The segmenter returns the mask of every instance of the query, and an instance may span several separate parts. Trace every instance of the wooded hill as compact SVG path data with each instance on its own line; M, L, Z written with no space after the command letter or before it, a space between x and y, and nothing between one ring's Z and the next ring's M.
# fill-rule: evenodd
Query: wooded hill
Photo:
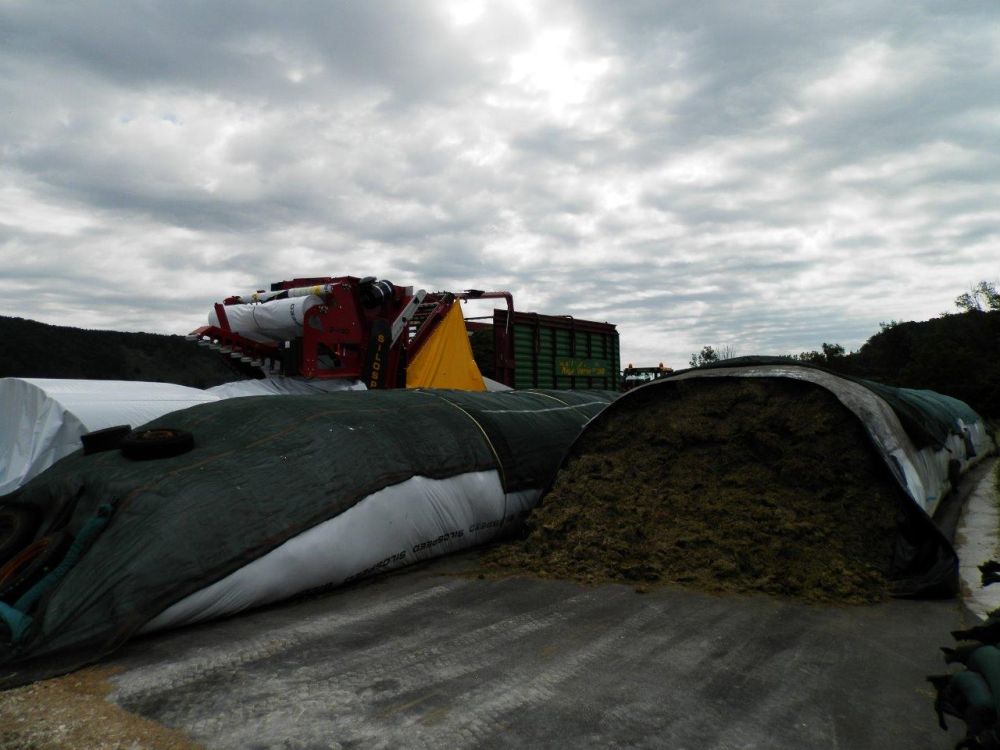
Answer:
M0 377L21 377L149 381L166 382L199 388L205 388L240 379L259 377L259 371L186 340L183 336L92 330L50 325L21 318L0 316L0 352Z
M886 324L855 353L830 355L831 350L824 346L826 353L812 353L819 356L811 359L830 369L896 386L933 390L963 400L983 416L1000 419L1000 311L972 311L947 315L921 322L894 322Z

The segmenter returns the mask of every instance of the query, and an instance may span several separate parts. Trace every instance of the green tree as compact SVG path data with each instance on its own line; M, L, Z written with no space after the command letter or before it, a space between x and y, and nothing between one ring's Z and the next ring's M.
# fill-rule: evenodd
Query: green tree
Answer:
M692 367L701 367L719 361L719 355L712 346L704 346L699 354L692 354L689 363Z
M821 347L821 351L814 350L809 352L803 352L797 355L792 355L791 359L794 359L820 365L829 365L845 356L845 350L843 346L839 344L831 344L824 342Z
M994 283L983 280L966 292L958 296L954 304L964 312L976 311L983 312L989 310L1000 310L1000 293Z
M839 357L843 357L845 354L845 350L843 346L839 344L829 344L824 342L822 345L822 350L824 358L827 362Z

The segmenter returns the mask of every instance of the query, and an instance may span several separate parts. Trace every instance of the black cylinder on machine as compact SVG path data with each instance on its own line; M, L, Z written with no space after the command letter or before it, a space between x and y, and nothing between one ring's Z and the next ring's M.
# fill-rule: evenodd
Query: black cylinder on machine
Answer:
M391 282L387 280L377 280L373 277L366 277L361 280L359 286L359 292L362 304L367 308L379 307L392 299L394 292L394 288Z

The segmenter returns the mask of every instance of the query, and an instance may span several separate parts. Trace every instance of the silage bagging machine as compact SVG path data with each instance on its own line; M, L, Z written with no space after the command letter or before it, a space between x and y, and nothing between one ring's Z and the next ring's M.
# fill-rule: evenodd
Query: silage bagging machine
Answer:
M596 389L617 390L620 381L618 335L614 324L515 311L510 291L428 292L370 277L343 277L296 278L271 284L269 289L231 296L215 304L207 325L192 332L187 338L275 374L313 379L361 380L367 388L439 387L484 390L483 375L511 388ZM461 308L462 301L501 299L506 304L486 317L464 319ZM468 337L473 336L478 344L475 358Z
M423 351L434 345L438 362L442 356L451 359L453 372L470 364L475 368L467 338L465 323L458 302L471 299L505 299L508 315L514 314L511 293L474 290L430 293L370 277L337 277L297 278L272 284L270 289L231 296L215 304L207 325L195 330L186 338L277 374L318 379L340 379L361 380L369 390L429 384L414 376L413 367ZM497 359L503 366L506 346L501 346Z

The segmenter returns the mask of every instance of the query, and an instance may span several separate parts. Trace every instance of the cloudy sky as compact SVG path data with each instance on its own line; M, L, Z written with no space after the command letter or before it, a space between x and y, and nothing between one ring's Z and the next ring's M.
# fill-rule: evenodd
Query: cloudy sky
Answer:
M0 0L0 313L79 327L183 333L203 324L213 301L294 275L374 275L432 290L510 289L519 309L616 322L625 361L680 366L706 343L743 354L800 352L834 341L856 349L887 320L922 320L953 309L953 299L976 281L1000 277L1000 6L994 1L727 2L554 0L303 2L148 0L129 2Z

